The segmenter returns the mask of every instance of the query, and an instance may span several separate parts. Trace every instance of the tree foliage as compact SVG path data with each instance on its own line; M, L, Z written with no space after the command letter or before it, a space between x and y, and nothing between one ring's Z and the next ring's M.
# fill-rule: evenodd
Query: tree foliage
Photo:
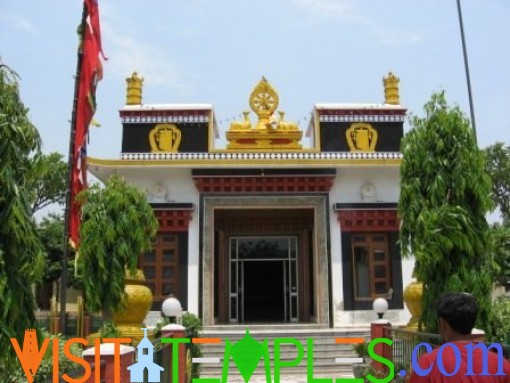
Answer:
M491 320L493 329L492 337L492 341L501 343L506 344L510 344L510 297L506 296L500 296L494 303L493 310L491 314Z
M488 330L488 317L491 305L492 277L494 266L490 252L489 226L484 215L491 209L490 190L490 179L485 170L484 155L477 147L469 122L459 108L448 106L443 93L432 95L431 100L424 105L425 117L414 117L410 120L413 128L402 140L401 190L399 204L399 212L402 219L401 238L403 256L414 256L416 260L415 273L424 284L422 325L429 331L436 331L437 325L435 306L437 299L443 292L467 291L476 297L480 307L480 314L477 326Z
M147 201L146 195L138 189L129 185L121 177L113 176L106 183L104 188L95 185L80 193L77 198L82 204L82 223L80 231L80 238L79 257L82 270L85 298L89 310L96 311L102 311L104 317L108 319L114 311L120 309L125 286L124 279L126 268L134 275L136 269L139 255L151 248L151 244L156 234L158 223L151 207Z
M27 179L27 189L30 194L32 212L34 213L46 207L51 204L55 203L64 205L67 187L67 163L63 161L63 155L57 152L53 152L49 154L43 154L34 160L31 164L30 170Z
M494 202L501 212L505 221L510 221L510 146L505 147L503 143L499 142L491 146L490 146L485 149L487 171L490 175L492 182L492 191L491 195Z
M53 281L59 278L62 269L61 264L63 257L64 221L62 215L51 213L42 219L37 228L38 234L41 241L46 258L46 266L43 278L44 281Z
M41 241L46 261L43 277L43 281L48 282L54 282L61 276L62 264L64 253L64 218L62 214L50 213L41 220L37 227L38 234ZM68 287L72 287L79 290L83 289L81 277L75 275L75 265L72 247L68 243L68 257L70 257L67 262Z
M498 267L497 273L495 275L495 280L498 284L510 286L510 146L505 146L503 143L499 142L485 149L486 161L486 167L492 181L492 191L491 196L494 204L500 211L504 222L494 224L492 229L493 239L493 254Z
M494 224L491 229L491 236L493 241L493 245L492 247L494 260L497 266L494 276L494 280L498 285L510 287L510 222L506 221L507 222L502 224L498 223Z
M30 285L40 279L43 266L43 259L40 242L36 232L35 222L33 221L29 195L26 190L26 178L31 162L38 158L40 147L40 136L28 117L28 110L21 101L15 74L3 65L0 69L0 129L1 135L0 148L0 314L0 360L6 361L12 348L8 347L10 337L15 337L22 341L25 329L33 327L35 323L34 310L34 300Z

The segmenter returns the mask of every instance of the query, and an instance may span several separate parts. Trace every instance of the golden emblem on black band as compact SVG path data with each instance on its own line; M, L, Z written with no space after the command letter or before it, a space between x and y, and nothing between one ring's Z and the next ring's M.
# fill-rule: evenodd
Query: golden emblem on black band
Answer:
M175 124L157 124L155 128L150 131L149 136L149 140L152 153L177 153L181 140L181 132Z
M378 135L377 131L368 123L354 123L346 130L346 136L348 145L351 152L371 152L375 151Z

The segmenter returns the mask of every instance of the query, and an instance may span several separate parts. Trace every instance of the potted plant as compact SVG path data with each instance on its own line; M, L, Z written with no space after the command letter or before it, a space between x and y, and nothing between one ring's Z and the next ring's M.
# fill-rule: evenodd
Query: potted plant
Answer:
M354 350L359 357L363 359L363 363L359 363L353 364L353 374L355 378L363 378L367 375L370 370L370 359L368 351L368 344L370 343L365 340L363 343L358 343L353 346Z

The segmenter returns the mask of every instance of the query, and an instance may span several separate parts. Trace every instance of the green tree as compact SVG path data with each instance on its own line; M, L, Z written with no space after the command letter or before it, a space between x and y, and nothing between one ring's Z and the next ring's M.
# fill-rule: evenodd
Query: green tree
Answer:
M44 282L55 282L61 275L63 254L64 222L63 214L50 213L43 218L37 227L38 234L41 241L46 260L46 266L44 270L43 279ZM67 263L68 273L68 287L73 287L80 290L82 289L81 278L75 277L75 272L74 259L69 259ZM68 256L73 256L73 251L70 245L68 245Z
M49 215L44 217L37 227L39 237L43 246L43 248L47 260L43 280L49 282L59 279L61 270L62 270L61 263L63 256L64 221L62 215L51 213Z
M503 143L499 142L491 146L490 146L485 149L486 161L486 167L492 181L492 191L491 195L495 205L500 210L504 220L506 221L510 221L510 146L505 147Z
M30 194L32 212L34 213L50 205L55 203L63 205L65 201L67 186L67 163L63 161L63 155L57 152L53 152L49 154L43 154L37 157L31 164L27 177L27 189Z
M26 177L32 161L36 160L40 152L40 136L28 117L28 110L21 101L16 75L3 64L0 68L0 129L1 135L0 148L0 314L0 359L7 365L9 357L13 354L10 346L9 337L15 337L22 341L25 329L35 327L34 298L30 286L40 279L44 265L40 242L38 238L30 204L30 197L26 190Z
M151 244L156 234L158 225L156 218L145 194L137 188L129 185L121 178L113 175L105 184L104 188L94 185L80 193L77 197L82 204L82 222L80 233L79 261L82 267L82 274L84 287L85 299L88 309L92 311L102 311L104 318L108 320L113 312L121 308L121 302L124 292L124 279L127 268L133 276L136 270L139 255L151 248Z
M495 223L491 229L491 234L493 242L493 246L492 247L494 260L497 266L494 276L495 283L502 286L510 287L510 226L507 220L506 224Z
M424 107L425 117L412 116L411 123L413 128L402 140L403 160L401 166L401 190L399 204L399 211L402 221L400 240L403 256L414 256L416 260L415 271L418 278L424 285L422 325L429 331L437 331L435 304L442 292L469 292L476 297L480 307L480 313L477 326L489 331L488 320L491 304L493 263L490 250L489 226L484 215L491 209L490 190L490 179L485 169L484 154L478 149L468 120L459 108L448 106L443 93L433 94Z
M500 211L503 219L502 223L497 223L492 226L493 248L494 259L499 267L495 275L495 282L510 287L510 146L505 146L503 143L499 142L484 149L486 157L486 167L492 181L492 191L491 196L494 204Z

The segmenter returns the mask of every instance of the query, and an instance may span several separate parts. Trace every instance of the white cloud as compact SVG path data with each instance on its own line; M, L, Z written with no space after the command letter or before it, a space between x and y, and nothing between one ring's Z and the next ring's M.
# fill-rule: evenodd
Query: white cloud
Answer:
M310 12L313 17L327 18L332 19L341 19L356 25L364 27L368 33L372 35L380 42L384 44L399 45L411 44L419 42L422 38L418 33L402 30L398 30L391 26L382 24L378 21L371 20L361 12L356 1L352 0L294 0L298 6L300 6Z
M297 4L299 6L309 11L313 16L326 18L335 17L340 17L346 19L358 20L362 18L359 13L355 5L355 1L351 0L294 0Z
M419 33L400 30L398 30L388 27L380 25L374 24L370 24L370 32L382 43L392 45L401 45L414 44L420 42L423 38Z
M183 76L181 71L172 59L170 51L156 46L151 45L145 41L138 40L133 36L129 34L130 28L120 27L127 24L124 20L120 20L118 14L110 7L105 7L102 11L102 29L103 47L109 59L107 63L108 72L123 79L129 76L135 71L145 79L146 83L150 83L151 87L155 87L159 86L171 89L178 92L187 93L191 87L182 81Z
M37 32L37 29L33 23L21 16L14 14L10 13L0 12L0 22L4 23L11 26L13 28L22 31L34 34Z

